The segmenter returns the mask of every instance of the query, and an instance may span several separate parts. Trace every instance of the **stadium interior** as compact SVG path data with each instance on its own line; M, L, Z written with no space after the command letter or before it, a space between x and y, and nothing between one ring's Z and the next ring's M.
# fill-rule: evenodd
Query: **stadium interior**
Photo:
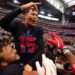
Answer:
M70 42L70 47L71 45L72 49L74 52L75 54L75 0L0 0L0 20L6 15L10 12L14 10L16 8L22 5L23 4L25 4L29 2L42 2L41 6L38 7L39 12L38 16L39 18L38 23L37 25L41 26L44 30L45 33L50 32L54 32L60 36L63 40L63 41L68 42ZM0 36L2 32L6 32L4 33L13 37L11 33L6 31L2 28L0 26ZM22 19L23 14L21 14L16 18L21 19ZM63 74L66 75L68 74Z

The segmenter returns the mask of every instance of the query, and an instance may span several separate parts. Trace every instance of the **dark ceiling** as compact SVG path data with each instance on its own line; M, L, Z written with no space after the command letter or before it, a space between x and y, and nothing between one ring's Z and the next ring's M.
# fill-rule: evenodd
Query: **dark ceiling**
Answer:
M45 0L17 0L22 4L24 4L32 1L35 2L42 2L42 4L39 8L39 11L41 9L42 11L44 8L45 13L46 12L45 16L47 13L51 13L55 18L59 18L60 19L62 15L62 13L54 7L51 5ZM14 8L15 7L17 6L13 3L13 0L1 0L5 2L3 3L6 3L10 6Z
M0 0L0 3L3 2L10 6L10 7L14 8L18 5L26 4L27 3L32 1L35 2L42 2L42 4L39 8L40 12L42 10L44 10L46 16L48 13L49 13L53 15L53 17L58 18L61 20L62 14L59 10L58 10L52 5L45 0L16 0L19 1L20 4L16 4L12 1L14 0ZM61 0L61 1L62 1L63 0ZM72 20L72 19L71 18L71 20Z
M40 7L42 11L43 8L46 13L45 16L47 13L51 13L54 17L59 18L61 18L62 14L61 12L51 5L45 0L17 0L20 2L23 4L23 3L27 3L32 1L35 2L42 2L42 5Z

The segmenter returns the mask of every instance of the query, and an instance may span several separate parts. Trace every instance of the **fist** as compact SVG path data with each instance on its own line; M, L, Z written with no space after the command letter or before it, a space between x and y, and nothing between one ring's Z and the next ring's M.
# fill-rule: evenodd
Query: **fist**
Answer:
M24 69L27 71L32 71L32 67L28 64L26 65L25 65Z

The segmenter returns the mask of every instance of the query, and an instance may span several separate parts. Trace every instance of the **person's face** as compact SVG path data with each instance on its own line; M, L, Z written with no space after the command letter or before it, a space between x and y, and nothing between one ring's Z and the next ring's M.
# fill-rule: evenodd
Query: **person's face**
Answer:
M9 44L7 45L2 48L3 50L2 54L1 55L3 56L1 56L4 60L4 61L8 62L12 62L20 59L19 55L17 53L16 49L12 48L13 47Z
M38 12L35 10L29 10L29 11L25 16L25 21L27 21L27 25L35 26L37 24L38 16Z

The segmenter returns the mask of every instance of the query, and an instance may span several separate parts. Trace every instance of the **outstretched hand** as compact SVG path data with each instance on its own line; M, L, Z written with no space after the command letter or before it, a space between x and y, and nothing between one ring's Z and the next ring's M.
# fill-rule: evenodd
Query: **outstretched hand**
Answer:
M46 57L43 53L42 58L42 68L37 60L36 65L36 66L38 74L39 75L57 75L56 70L55 63L54 65L53 61L48 58L46 58Z
M50 33L48 34L54 38L53 41L51 38L47 38L45 39L49 42L47 43L50 43L61 49L65 48L64 47L64 44L61 38L55 33Z
M31 7L35 7L36 9L36 6L42 4L39 2L32 2L25 4L21 6L21 9L24 10L31 8Z

